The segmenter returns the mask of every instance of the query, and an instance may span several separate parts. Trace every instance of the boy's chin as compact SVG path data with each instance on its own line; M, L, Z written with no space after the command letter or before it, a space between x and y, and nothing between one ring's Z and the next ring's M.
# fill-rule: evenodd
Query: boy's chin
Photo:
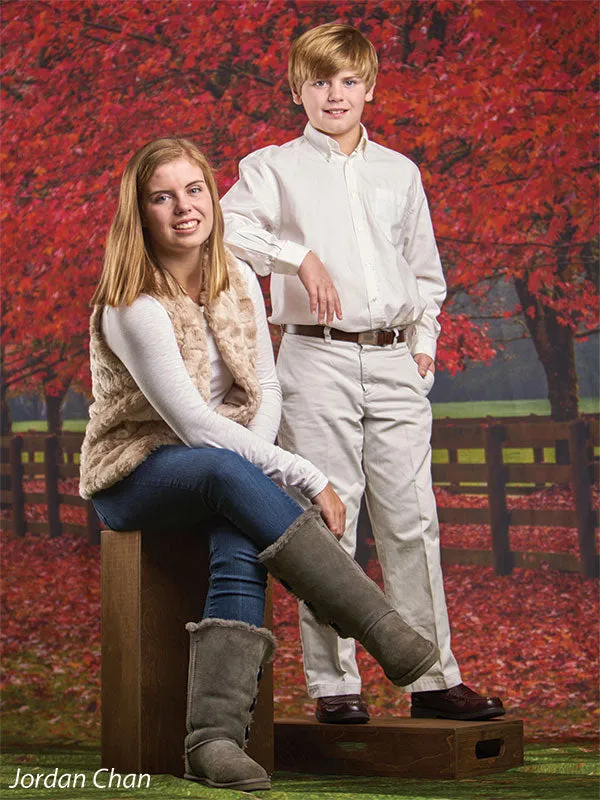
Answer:
M311 122L312 125L318 130L330 136L344 136L360 129L360 122L350 123L343 119L326 119L324 120L319 120L318 124Z

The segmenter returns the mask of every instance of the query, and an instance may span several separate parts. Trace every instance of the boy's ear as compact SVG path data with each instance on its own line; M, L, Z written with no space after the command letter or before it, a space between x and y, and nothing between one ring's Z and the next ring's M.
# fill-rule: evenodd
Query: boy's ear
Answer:
M298 105L302 105L302 102L301 95L297 93L295 89L291 87L291 92L293 100L294 103Z
M370 102L373 100L375 87L375 82L368 91L365 96L365 102Z

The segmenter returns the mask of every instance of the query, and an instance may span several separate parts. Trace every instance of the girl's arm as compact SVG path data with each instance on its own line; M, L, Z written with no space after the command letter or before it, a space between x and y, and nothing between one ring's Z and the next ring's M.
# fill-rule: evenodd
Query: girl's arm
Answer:
M108 345L124 364L151 405L185 444L191 447L212 447L232 450L240 454L280 485L297 487L311 500L327 486L327 478L308 461L267 442L249 430L211 410L195 387L184 365L167 312L157 300L147 295L141 295L131 306L105 307L102 328Z
M272 344L266 316L263 294L255 274L244 262L238 261L238 266L243 273L247 283L249 293L254 305L257 330L257 339L258 347L256 369L262 392L261 404L255 416L248 425L248 429L270 443L275 441L280 423L282 394L279 382L276 373Z

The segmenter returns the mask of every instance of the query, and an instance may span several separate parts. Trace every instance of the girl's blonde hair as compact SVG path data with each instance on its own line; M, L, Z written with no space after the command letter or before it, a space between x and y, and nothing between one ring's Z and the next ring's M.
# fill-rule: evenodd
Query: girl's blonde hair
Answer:
M307 31L294 41L290 51L288 67L288 78L291 89L300 95L304 81L313 81L317 79L328 79L342 70L350 69L365 82L367 89L371 89L375 83L378 70L378 60L374 46L362 33L352 26L341 23L326 23Z
M179 290L177 282L157 261L147 229L142 226L142 210L145 189L157 167L184 157L202 170L212 200L214 220L212 230L202 249L204 262L202 289L208 302L229 286L224 239L224 223L216 183L208 161L193 143L183 138L159 138L150 142L136 152L129 160L121 181L118 208L108 234L102 275L91 302L92 305L129 305L142 293L174 297Z

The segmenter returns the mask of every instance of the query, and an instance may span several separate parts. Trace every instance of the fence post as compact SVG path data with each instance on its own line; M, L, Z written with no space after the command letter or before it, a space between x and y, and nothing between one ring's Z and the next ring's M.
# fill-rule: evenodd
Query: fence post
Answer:
M510 574L513 568L513 556L510 549L509 534L510 517L506 504L506 470L503 462L502 445L504 437L504 426L491 424L485 428L485 451L492 546L495 573L502 575Z
M596 552L594 522L594 513L592 504L590 470L588 456L588 426L584 420L576 420L569 424L569 445L572 480L574 492L581 566L581 571L584 577L591 578L598 576L598 557Z
M25 533L25 502L23 486L23 471L22 460L23 440L21 436L12 436L10 444L11 486L12 501L13 527L14 534L18 537L23 537Z
M91 544L100 544L101 540L101 527L100 522L91 501L88 501L86 507L86 514L88 538L88 542Z
M59 488L58 484L59 476L58 456L62 453L58 436L54 435L48 435L44 441L44 466L46 490L46 499L48 519L48 524L50 537L53 538L61 535L62 529L60 518L60 509Z
M448 448L448 464L454 464L458 463L458 450L453 448ZM451 483L449 488L454 491L458 491L460 487L458 483Z

